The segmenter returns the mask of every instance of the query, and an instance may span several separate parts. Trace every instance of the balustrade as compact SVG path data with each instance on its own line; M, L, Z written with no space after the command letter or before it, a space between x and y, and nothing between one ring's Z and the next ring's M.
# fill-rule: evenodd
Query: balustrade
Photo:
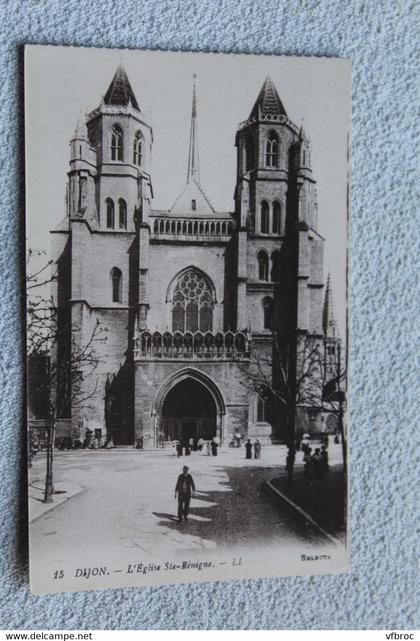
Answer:
M171 236L200 237L230 237L233 231L233 223L230 219L222 220L195 219L155 218L152 225L152 233L155 238Z
M137 333L135 340L135 358L142 360L173 359L218 360L246 359L250 357L251 341L248 331L228 332L182 332L164 332L144 330Z

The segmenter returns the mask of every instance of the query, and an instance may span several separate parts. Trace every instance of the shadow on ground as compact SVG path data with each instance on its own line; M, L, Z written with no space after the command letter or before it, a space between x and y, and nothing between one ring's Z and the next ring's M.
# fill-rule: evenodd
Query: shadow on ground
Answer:
M153 512L154 516L160 519L158 525L166 528L173 529L188 536L198 537L213 546L233 547L263 544L268 545L295 542L322 543L318 533L309 525L298 520L286 510L273 498L265 493L263 485L266 480L273 477L273 467L263 468L259 466L230 467L220 466L212 469L212 475L209 479L213 487L207 491L200 487L191 501L188 522L179 522L177 518L177 503L174 499L174 514Z

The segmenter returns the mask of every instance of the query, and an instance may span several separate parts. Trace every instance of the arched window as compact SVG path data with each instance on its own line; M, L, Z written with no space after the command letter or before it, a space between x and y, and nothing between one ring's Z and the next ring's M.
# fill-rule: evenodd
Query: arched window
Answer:
M266 155L265 153L266 161L266 167L277 167L278 163L278 141L277 136L274 131L271 131L268 136L266 142Z
M270 233L269 232L269 207L268 203L264 200L261 202L260 219L260 232L266 234Z
M124 199L120 198L119 201L119 228L122 229L126 229L127 227L127 205Z
M266 422L267 419L266 414L266 400L260 397L258 397L257 404L257 422Z
M270 297L265 297L263 300L263 311L264 329L271 329L271 319L272 315L273 299Z
M123 133L121 127L118 125L114 125L111 132L111 160L118 161L123 161Z
M272 253L271 258L272 265L271 272L271 281L274 282L279 282L280 278L280 257L281 259L280 251L276 250Z
M173 332L178 331L184 332L189 331L194 332L198 330L204 332L212 330L212 318L214 303L215 303L212 289L209 283L205 277L195 269L191 268L182 274L177 283L173 291L172 300L172 326Z
M136 165L141 166L142 162L142 138L143 138L140 130L138 130L135 135L134 139L133 148L133 163Z
M267 253L263 250L262 250L258 252L258 276L259 280L266 281L268 281L268 258Z
M248 136L246 140L245 147L245 166L247 172L253 169L255 165L255 160L254 143L252 137Z
M110 229L114 229L115 222L114 219L114 203L112 199L107 197L106 202L106 220L107 228Z
M273 234L281 234L281 206L279 202L278 201L274 201L272 205L272 230Z
M114 267L111 272L112 288L112 302L117 303L122 303L122 274L120 270L116 267Z

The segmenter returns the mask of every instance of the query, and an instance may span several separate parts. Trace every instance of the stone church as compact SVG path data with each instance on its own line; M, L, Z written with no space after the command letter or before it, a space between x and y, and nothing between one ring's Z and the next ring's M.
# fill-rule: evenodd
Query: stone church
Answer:
M94 385L96 390L85 403L66 408L71 437L83 439L87 432L112 439L117 445L132 445L141 439L144 448L154 448L163 441L218 436L226 446L237 433L267 442L285 439L284 417L250 386L246 371L255 355L271 349L274 330L283 337L293 361L299 336L309 335L320 341L333 340L337 331L330 304L325 299L323 259L324 240L317 230L317 205L315 183L311 168L311 146L302 128L290 121L271 78L266 78L249 115L236 130L237 162L234 211L216 211L205 188L205 176L200 176L197 131L197 97L194 83L189 148L186 152L187 179L173 205L165 211L153 208L153 176L150 170L154 135L123 68L119 66L99 106L79 122L71 142L66 216L53 233L53 258L58 268L55 289L59 322L70 328L63 344L58 346L57 358L65 358L72 341L87 342L97 321L106 331L106 338L95 347L101 362L85 388Z

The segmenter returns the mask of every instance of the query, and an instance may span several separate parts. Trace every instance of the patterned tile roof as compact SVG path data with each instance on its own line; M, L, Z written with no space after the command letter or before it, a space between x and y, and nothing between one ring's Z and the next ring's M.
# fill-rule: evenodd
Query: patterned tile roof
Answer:
M267 76L249 117L251 119L260 119L258 117L283 115L287 117L287 114L277 92L275 85L269 76Z
M118 105L127 106L130 99L134 108L140 111L140 108L137 101L125 71L121 64L119 65L108 89L104 97L105 104L112 105Z

